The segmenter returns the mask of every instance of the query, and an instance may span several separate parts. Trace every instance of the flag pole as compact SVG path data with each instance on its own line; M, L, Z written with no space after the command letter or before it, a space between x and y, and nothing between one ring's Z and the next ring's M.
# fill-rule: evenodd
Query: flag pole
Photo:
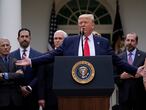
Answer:
M120 47L119 49L120 45L122 39L123 41L123 34L124 34L122 25L121 20L119 9L119 1L117 0L116 3L116 12L115 16L113 29L112 40L112 45L113 49L115 52L116 53L120 53Z
M48 43L48 49L50 48L50 44L53 48L54 47L54 43L53 40L54 34L57 30L57 20L56 15L55 4L55 0L53 0L51 12L50 16L49 27L49 36L48 41L49 45Z

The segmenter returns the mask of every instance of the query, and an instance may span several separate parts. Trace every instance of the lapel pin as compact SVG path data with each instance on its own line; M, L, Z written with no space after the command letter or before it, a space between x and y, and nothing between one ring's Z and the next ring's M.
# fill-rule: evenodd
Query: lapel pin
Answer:
M140 56L140 54L137 55Z
M98 46L100 43L101 42L97 42Z

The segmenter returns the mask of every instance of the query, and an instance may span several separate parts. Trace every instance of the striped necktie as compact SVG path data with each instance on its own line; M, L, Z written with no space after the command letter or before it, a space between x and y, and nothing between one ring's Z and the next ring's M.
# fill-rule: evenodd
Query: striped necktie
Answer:
M128 55L128 63L132 65L133 61L132 57L133 53L131 51Z
M23 60L26 56L26 51L28 50L24 49L22 54L22 58Z

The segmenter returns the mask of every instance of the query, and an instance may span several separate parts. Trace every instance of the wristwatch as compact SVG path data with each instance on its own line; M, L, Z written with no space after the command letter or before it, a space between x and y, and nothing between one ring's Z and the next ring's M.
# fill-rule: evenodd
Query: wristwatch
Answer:
M0 73L0 79L3 79L3 73Z
M26 86L26 90L29 90L27 91L32 92L32 88L30 86Z

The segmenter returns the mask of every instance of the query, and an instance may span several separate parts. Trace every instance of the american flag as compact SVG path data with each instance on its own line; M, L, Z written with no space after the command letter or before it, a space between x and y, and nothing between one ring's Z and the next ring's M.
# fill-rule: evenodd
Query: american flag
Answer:
M123 34L124 34L122 25L119 11L119 4L118 0L117 0L116 5L116 13L114 23L113 30L112 43L113 48L115 51L119 51L117 50L116 49L116 44L120 42L117 41L122 40L123 40Z
M50 22L49 31L49 36L48 41L52 47L53 45L53 39L54 33L57 29L57 22L55 8L55 2L53 1L51 13L50 17L50 21L49 24Z

